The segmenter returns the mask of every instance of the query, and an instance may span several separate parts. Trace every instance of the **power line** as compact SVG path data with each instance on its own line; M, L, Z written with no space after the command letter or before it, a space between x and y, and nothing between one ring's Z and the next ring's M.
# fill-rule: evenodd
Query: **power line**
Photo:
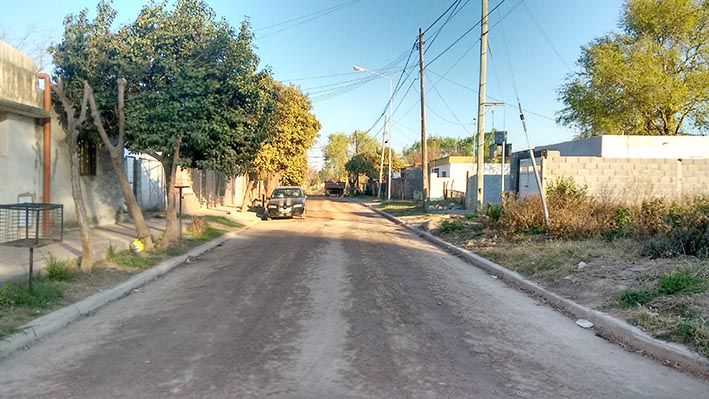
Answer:
M445 26L447 25L449 21L457 15L471 0L467 0L462 6L456 8L448 17L444 23L435 33L433 37L429 42L425 50L423 51L425 55L433 46L433 45Z
M536 27L542 35L553 51L567 70L568 72L572 72L572 70L566 63L554 45L545 32L542 27L538 22L529 8L526 3L522 2L527 13L530 17Z
M462 84L434 71L429 69L427 72L437 76L441 79L449 82L455 85L470 91L476 94L479 92L475 89L470 87ZM552 121L555 121L555 119L551 117L535 112L525 108L524 112L534 115L538 117ZM488 95L487 97L492 100L496 102L503 102L502 100ZM510 107L517 109L517 107L515 104L505 103L505 106Z
M430 61L425 65L428 66L437 60L443 55L447 52L478 26L482 23L482 17L479 21L464 33L449 46ZM507 0L501 0L494 8L487 13L487 17L488 16L503 4Z
M293 28L335 12L354 4L355 4L363 0L351 0L324 9L298 17L261 28L255 29L254 32L266 30L280 26L287 25L287 26L259 37L257 38L262 39L268 37L286 30Z

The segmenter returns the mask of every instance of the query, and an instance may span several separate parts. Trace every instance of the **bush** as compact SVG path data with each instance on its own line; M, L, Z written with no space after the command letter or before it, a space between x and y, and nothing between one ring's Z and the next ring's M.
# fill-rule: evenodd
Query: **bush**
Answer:
M493 220L494 221L498 221L500 218L503 212L503 205L498 203L487 203L486 208L486 213L485 211L486 216Z
M47 263L46 268L47 276L50 280L55 281L69 281L74 278L77 268L71 261L67 260L60 260L55 257L50 253L47 256Z
M491 227L503 234L512 235L524 232L533 231L541 233L545 232L545 224L540 197L536 196L519 199L514 196L503 197L502 207L502 211L499 218L495 221L491 219Z
M669 211L669 204L663 198L658 198L651 200L645 200L641 203L639 216L639 226L638 226L643 233L650 237L670 231L671 227L666 222Z
M460 220L455 219L453 220L446 220L442 221L441 226L441 230L439 231L443 234L447 234L462 230L465 228L463 224Z
M657 230L655 237L650 240L644 249L643 254L654 258L663 257L671 257L681 255L688 255L703 258L709 257L709 197L698 197L686 203L684 207L674 204L668 206L664 217L663 228Z
M587 191L587 186L577 186L572 177L562 177L557 179L548 186L546 192L547 201L550 207L561 208L570 206L574 206L580 203L587 201L589 198Z

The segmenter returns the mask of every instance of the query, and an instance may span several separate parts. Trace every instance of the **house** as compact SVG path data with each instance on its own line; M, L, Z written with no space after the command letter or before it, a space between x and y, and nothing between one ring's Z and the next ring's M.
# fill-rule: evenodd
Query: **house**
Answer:
M534 151L543 188L547 187L559 178L572 178L576 184L586 186L590 194L611 201L632 202L655 197L679 199L685 196L709 194L709 137L703 136L616 136L607 135L537 147ZM522 197L538 194L538 186L535 179L529 151L515 152L511 157L511 189Z
M0 203L35 202L44 202L64 204L64 221L70 225L76 221L70 182L70 173L68 149L64 141L66 134L52 108L44 104L44 89L40 89L36 65L30 57L0 40L0 185ZM78 152L83 193L89 219L98 224L114 223L123 203L121 192L105 151L99 151L95 143L81 140Z
M475 201L475 195L477 184L476 174L477 168L474 157L466 156L449 156L429 162L429 196L431 200L452 199L465 200L466 207L470 207ZM499 202L504 178L504 191L509 190L509 165L505 163L504 167L496 163L486 163L484 167L484 202ZM503 170L505 175L500 175Z
M453 197L461 197L460 192L463 196L466 191L467 177L472 173L476 166L473 164L474 158L466 156L446 156L446 157L433 160L429 162L429 199L436 200L447 199Z
M246 176L224 177L213 171L208 171L197 169L186 169L178 168L175 185L182 188L176 190L176 195L182 195L182 212L190 214L201 208L206 208L222 206L240 207L247 187L248 181ZM125 161L126 172L133 192L139 204L144 211L151 211L164 210L166 206L166 190L163 166L157 159L145 154L137 154L126 152ZM179 197L177 204L179 207Z

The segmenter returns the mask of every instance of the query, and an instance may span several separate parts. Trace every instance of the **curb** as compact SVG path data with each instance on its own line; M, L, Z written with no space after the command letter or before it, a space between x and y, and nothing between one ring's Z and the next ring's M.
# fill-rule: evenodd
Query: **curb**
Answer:
M28 346L70 324L80 318L89 316L111 302L115 301L129 295L133 290L150 282L165 274L186 261L190 258L195 258L237 236L236 232L229 232L193 249L186 254L171 258L147 270L112 288L99 292L73 304L42 316L19 328L21 331L0 341L0 359L4 358L18 350ZM247 230L259 222L258 220L246 224L238 232Z
M402 225L417 235L438 246L465 259L469 263L535 296L540 297L555 307L577 319L585 319L591 321L594 325L594 329L602 336L619 342L661 361L698 374L709 376L709 360L696 353L692 352L683 346L654 339L645 332L636 327L630 325L624 321L584 306L547 290L539 285L526 279L521 275L472 252L449 243L427 232L414 227L399 219L375 208L368 204L361 204L398 225Z

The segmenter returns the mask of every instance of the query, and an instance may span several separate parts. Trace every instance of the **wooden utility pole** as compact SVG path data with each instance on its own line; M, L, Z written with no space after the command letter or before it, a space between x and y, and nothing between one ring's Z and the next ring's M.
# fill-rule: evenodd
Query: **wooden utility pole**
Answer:
M428 160L427 153L426 130L425 105L424 76L424 58L423 60L424 52L423 47L424 43L423 38L423 29L419 27L419 39L418 43L420 63L420 85L421 107L421 140L422 162L422 185L423 189L422 198L422 204L425 212L428 198Z
M486 66L487 44L488 22L488 0L482 0L481 37L479 86L478 121L477 166L476 174L477 178L477 200L476 209L482 212L484 200L484 161L485 131L484 122L485 110L486 88Z

